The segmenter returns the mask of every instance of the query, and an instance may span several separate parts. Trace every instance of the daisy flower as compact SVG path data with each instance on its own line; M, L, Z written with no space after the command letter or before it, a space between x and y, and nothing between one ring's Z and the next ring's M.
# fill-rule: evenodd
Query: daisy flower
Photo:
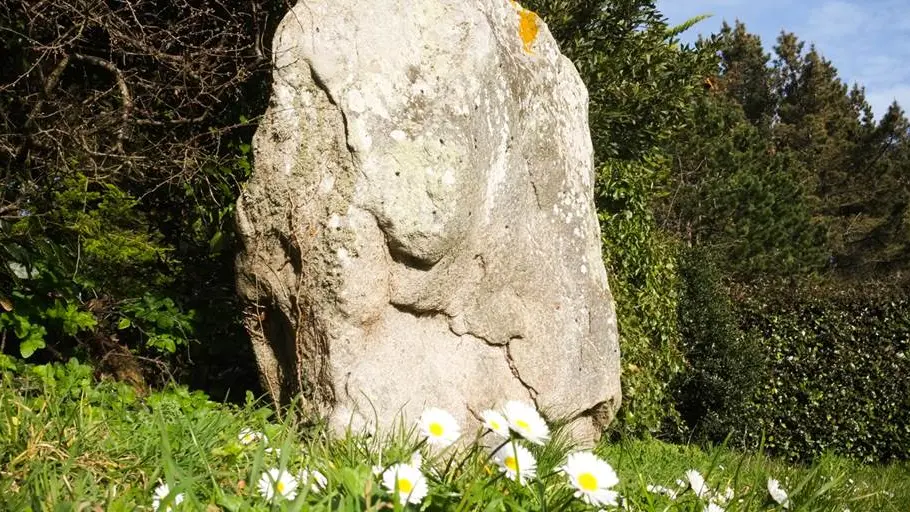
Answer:
M617 506L618 492L609 489L618 484L619 480L613 468L605 461L599 458L589 451L569 454L566 463L562 469L567 474L572 486L576 488L575 497L583 499L587 504L598 506L606 505Z
M689 485L698 498L705 498L709 496L710 490L703 477L697 470L691 469L686 471L685 475L689 483Z
M244 428L240 430L238 437L241 444L245 445L249 445L255 442L260 441L267 441L266 436L261 432L253 430L249 428Z
M273 468L263 473L258 483L258 489L260 494L268 501L275 502L281 499L293 500L297 494L298 480L288 473L277 468Z
M486 410L481 413L484 426L496 434L504 438L509 438L509 427L508 422L502 414L494 410Z
M152 509L156 511L161 510L168 511L172 510L172 505L175 506L180 504L184 499L184 493L177 493L166 506L162 510L161 505L171 493L168 485L162 482L153 492Z
M778 480L769 478L767 484L768 491L773 500L779 504L784 508L789 508L789 498L787 492L781 488Z
M730 487L726 487L724 493L716 495L714 499L716 503L721 504L719 505L724 505L728 503L733 499L734 495L734 490Z
M508 478L515 480L524 485L525 481L535 477L536 473L536 461L533 455L524 447L513 442L508 442L501 447L493 454L493 458Z
M324 474L317 470L302 469L298 474L297 478L299 482L305 484L308 482L312 482L310 488L311 492L317 493L326 489L328 481Z
M392 466L385 471L382 476L383 486L391 493L397 493L401 504L404 505L408 503L415 504L419 504L428 493L428 488L426 479L419 469L408 464L401 463Z
M656 485L649 484L647 487L647 491L653 494L656 494L668 496L671 500L675 500L678 494L677 491L668 488L660 485Z
M451 445L460 437L461 433L459 425L453 416L448 412L438 408L428 408L423 412L418 421L418 424L424 436L426 436L428 444L444 447Z
M505 404L503 411L510 428L527 440L535 444L542 445L549 439L549 429L544 420L535 408L523 402L517 401L510 401Z
M704 507L703 511L706 512L724 512L724 510L726 510L716 503L712 502L711 502L706 506Z

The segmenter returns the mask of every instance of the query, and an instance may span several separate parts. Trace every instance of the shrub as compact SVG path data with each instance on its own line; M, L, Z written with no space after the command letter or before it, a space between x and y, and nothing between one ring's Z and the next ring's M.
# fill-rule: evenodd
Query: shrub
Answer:
M910 381L906 377L910 372L910 302L905 293L889 298L866 292L858 293L822 291L789 287L776 288L774 293L746 294L736 305L741 325L761 332L765 349L770 358L770 375L755 395L751 407L758 423L738 426L753 433L753 444L763 431L767 449L794 459L811 459L829 450L868 461L910 458Z
M598 207L603 233L605 260L610 276L610 285L615 299L621 346L623 401L613 432L637 436L658 432L667 423L675 425L677 421L668 385L684 363L678 348L679 338L676 322L677 295L676 250L673 240L657 227L647 201L648 190L664 166L661 158L652 158L643 164L610 160L601 171L598 191Z
M690 248L684 251L680 259L680 286L678 316L682 350L687 364L686 369L674 380L673 391L677 409L691 434L703 441L722 442L734 426L742 425L750 401L765 372L765 356L754 335L740 330L737 326L730 299L722 285L721 276L711 254L703 248Z

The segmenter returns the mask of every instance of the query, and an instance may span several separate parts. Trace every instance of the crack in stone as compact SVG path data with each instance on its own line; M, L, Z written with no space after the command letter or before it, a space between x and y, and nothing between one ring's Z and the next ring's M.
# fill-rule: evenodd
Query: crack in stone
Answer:
M419 318L431 316L442 316L448 319L452 318L449 314L442 310L431 308L421 308L413 304L406 304L391 302L388 303L399 312L406 313Z
M530 164L526 162L526 168L529 176L529 180L536 203L539 210L543 209L538 188L533 175Z
M349 157L352 168L360 172L363 176L363 170L357 166L357 158L350 142L351 134L350 121L347 114L336 97L334 97L330 87L319 74L311 62L307 62L307 66L314 86L324 94L328 103L336 108L341 118L344 131L345 148Z
M519 337L513 337L504 345L502 345L503 351L508 365L513 375L528 391L530 399L538 410L540 409L538 398L539 392L532 386L522 378L519 370L511 354L511 341L522 338Z
M484 342L491 347L501 348L505 357L508 366L514 378L528 391L529 397L532 402L539 411L540 407L538 401L539 392L521 376L520 371L511 354L511 341L523 339L520 337L514 337L504 344L496 343L480 335L470 331L466 331L462 333L456 332L452 327L452 315L442 310L430 309L421 309L412 304L398 304L389 302L391 306L398 311L417 317L436 316L441 316L449 320L448 323L450 331L458 337L469 335Z

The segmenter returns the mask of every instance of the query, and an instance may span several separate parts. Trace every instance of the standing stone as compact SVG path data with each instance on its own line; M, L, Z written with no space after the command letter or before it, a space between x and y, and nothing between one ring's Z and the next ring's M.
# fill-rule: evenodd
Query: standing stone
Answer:
M574 415L585 438L611 420L620 402L618 337L614 309L601 254L599 226L593 202L593 154L587 119L587 92L573 64L560 53L545 24L537 15L507 0L300 0L280 25L274 40L274 82L271 103L254 138L255 170L238 203L237 221L242 247L238 259L238 290L248 304L246 319L264 386L280 404L300 395L305 409L326 416L335 429L390 426L405 416L410 422L427 406L443 407L467 423L473 414L509 399L531 400L552 416Z

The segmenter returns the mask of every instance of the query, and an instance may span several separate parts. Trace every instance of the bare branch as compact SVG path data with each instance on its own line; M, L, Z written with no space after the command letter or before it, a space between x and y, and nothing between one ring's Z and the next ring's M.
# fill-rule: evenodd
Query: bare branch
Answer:
M93 56L76 53L72 57L99 66L107 70L114 75L119 88L122 101L121 118L121 123L116 133L116 137L115 152L122 153L126 128L133 106L132 96L121 71L112 63L106 60Z

